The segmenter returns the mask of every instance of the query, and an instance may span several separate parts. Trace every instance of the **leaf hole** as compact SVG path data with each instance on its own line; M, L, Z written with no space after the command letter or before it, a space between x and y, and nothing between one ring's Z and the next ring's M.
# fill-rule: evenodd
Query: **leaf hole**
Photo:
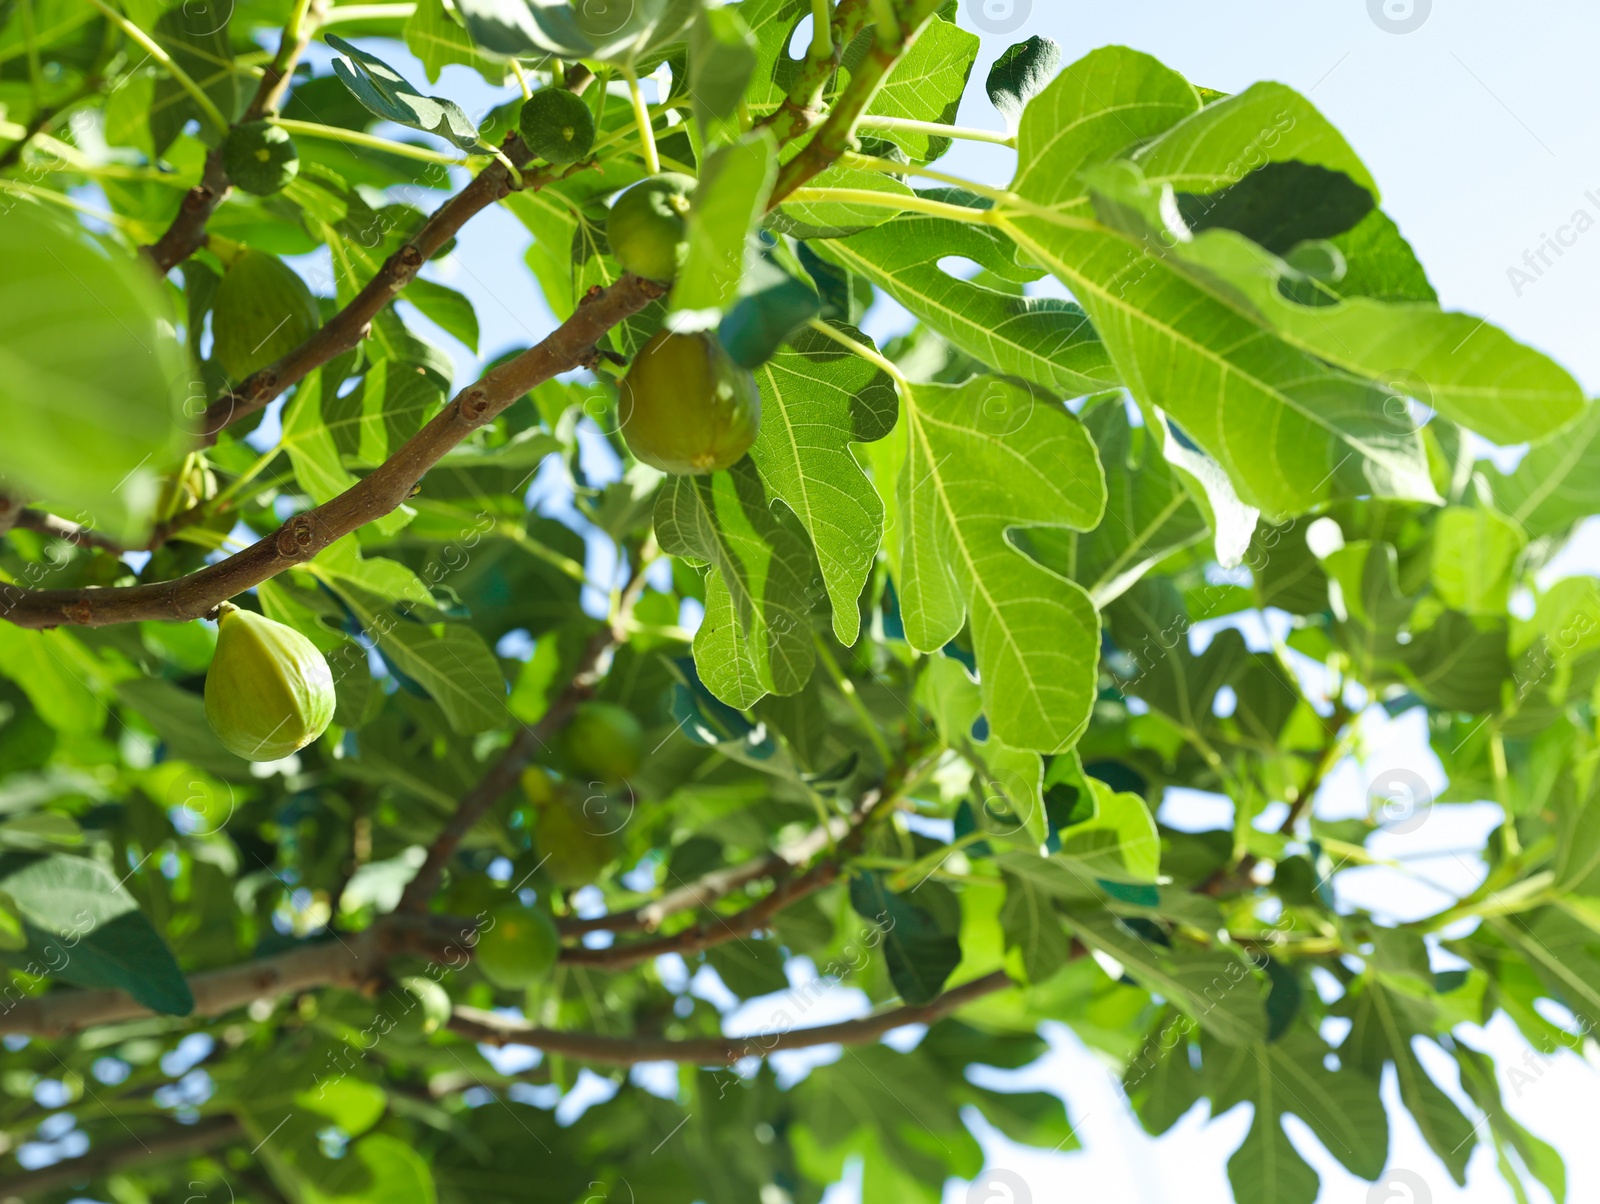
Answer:
M796 26L787 45L786 52L789 58L796 61L803 60L808 54L812 41L814 25L814 17L808 12Z
M968 257L957 255L950 255L939 258L937 265L942 272L954 278L968 281L972 280L985 270L982 265Z

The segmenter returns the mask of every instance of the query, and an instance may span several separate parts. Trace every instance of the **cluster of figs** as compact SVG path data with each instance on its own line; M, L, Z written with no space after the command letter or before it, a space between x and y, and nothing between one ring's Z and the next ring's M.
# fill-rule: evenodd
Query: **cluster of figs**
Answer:
M636 458L668 474L704 474L729 467L746 454L758 433L760 397L753 375L732 361L714 334L660 331L638 351L620 385L621 430ZM243 759L260 762L280 761L319 738L332 722L336 704L334 680L322 652L303 633L258 613L224 602L218 613L217 645L205 683L205 715L222 744ZM644 736L636 717L621 707L593 700L577 707L553 753L555 773L539 765L523 774L524 818L534 834L544 875L566 891L594 883L618 857L627 810L610 801L611 788L633 776L643 759ZM233 256L214 299L214 357L236 383L269 365L311 336L321 322L317 302L298 275L273 255L244 248ZM626 271L663 284L674 280L688 255L688 219L696 181L688 175L664 172L637 183L615 198L605 228L612 253ZM475 908L480 930L474 959L490 982L507 989L529 988L549 975L559 955L559 933L548 912L509 895ZM593 116L582 99L560 88L546 88L525 102L518 119L523 139L536 156L558 166L588 157L596 137ZM280 191L298 174L299 160L289 135L268 121L236 126L222 147L225 166L233 185L262 197Z

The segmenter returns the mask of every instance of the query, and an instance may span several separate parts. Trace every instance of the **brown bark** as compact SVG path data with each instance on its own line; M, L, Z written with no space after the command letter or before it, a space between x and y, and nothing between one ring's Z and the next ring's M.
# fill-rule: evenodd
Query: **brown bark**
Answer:
M0 584L0 616L22 627L45 628L66 624L100 626L147 619L183 621L208 615L222 602L310 558L338 539L403 504L429 469L472 432L482 427L534 386L588 362L599 339L617 323L638 312L664 293L664 285L627 275L615 285L588 298L568 320L541 343L495 369L457 395L446 407L377 469L337 498L300 514L243 551L185 577L169 582L85 590L35 590Z
M500 1014L467 1007L457 1008L448 1025L452 1031L475 1042L498 1046L518 1044L592 1063L621 1066L654 1061L672 1061L708 1065L728 1065L749 1057L763 1057L775 1052L831 1044L856 1045L873 1042L894 1029L913 1024L932 1024L971 1002L1013 985L1006 973L998 971L948 990L926 1005L897 1007L862 1019L810 1028L791 1028L743 1037L686 1038L614 1037L546 1029Z

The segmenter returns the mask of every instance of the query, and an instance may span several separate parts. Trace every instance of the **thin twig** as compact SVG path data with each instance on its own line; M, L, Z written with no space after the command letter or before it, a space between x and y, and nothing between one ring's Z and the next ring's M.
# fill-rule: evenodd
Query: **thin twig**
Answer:
M275 362L262 369L210 404L200 419L197 441L210 446L229 424L256 413L322 365L360 345L378 314L416 277L422 266L454 238L470 219L509 193L512 184L505 168L498 161L492 163L432 215L411 239L397 249L355 297L306 341ZM506 148L525 157L527 153L519 138L512 134ZM526 182L532 185L542 177L530 174Z
M626 640L633 609L643 592L648 563L640 560L625 590L615 619L591 637L567 686L535 724L520 727L507 747L483 778L463 797L446 826L430 845L424 863L404 890L397 911L421 911L438 888L446 865L460 844L497 801L515 785L524 766L568 722L579 704L591 696L613 649Z
M463 1007L456 1009L447 1027L477 1043L497 1046L519 1044L597 1064L625 1066L654 1061L670 1061L706 1065L729 1065L748 1057L764 1057L778 1051L832 1044L855 1045L871 1043L897 1028L915 1024L931 1024L974 1001L1014 985L1004 972L998 971L946 991L926 1005L897 1007L866 1018L817 1027L768 1032L745 1037L672 1038L614 1037L541 1028L504 1014Z

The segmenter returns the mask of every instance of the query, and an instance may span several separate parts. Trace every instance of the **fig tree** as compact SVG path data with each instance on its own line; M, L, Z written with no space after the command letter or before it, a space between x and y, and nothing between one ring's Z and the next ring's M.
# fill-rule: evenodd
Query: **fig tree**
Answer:
M278 761L318 738L329 727L335 708L334 684L327 662L311 640L286 625L224 603L219 620L217 644L204 685L206 719L225 747L244 759L263 762Z
M668 282L676 276L687 255L687 219L696 182L691 176L675 173L665 173L642 181L621 194L614 203L607 220L607 236L613 255L626 270L644 278Z
M297 176L299 169L298 152L289 134L280 127L266 121L254 121L241 124L232 129L222 146L223 166L231 182L243 191L262 196L271 195L281 190Z
M246 249L232 262L216 291L213 307L214 355L230 378L238 382L285 355L309 338L320 325L320 314L315 297L297 273L272 254Z
M560 948L559 934L553 922L545 912L516 903L505 903L491 910L480 928L473 959L490 982L504 989L523 989L545 980L556 963Z
M704 334L679 335L662 330L639 351L620 386L620 413L623 435L637 459L670 474L702 474L726 468L738 461L756 440L760 416L760 392L752 374L734 363L714 337Z
M587 702L578 707L573 719L564 734L563 744L566 755L576 769L606 782L618 782L631 776L638 770L644 754L644 733L639 721L628 711L620 706L598 702Z
M564 89L551 87L538 91L523 104L519 116L519 126L522 138L533 154L553 164L569 164L581 160L589 154L595 140L595 125L592 113L580 97Z

